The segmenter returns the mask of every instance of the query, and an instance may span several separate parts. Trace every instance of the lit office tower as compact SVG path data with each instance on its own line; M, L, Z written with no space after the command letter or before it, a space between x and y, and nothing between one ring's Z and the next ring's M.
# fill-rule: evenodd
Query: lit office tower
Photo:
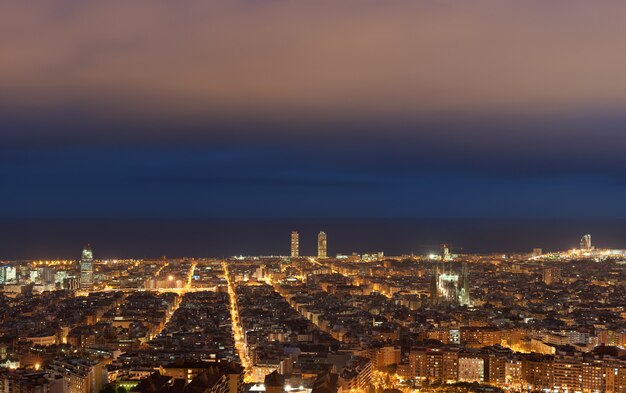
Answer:
M320 231L318 235L318 258L326 258L327 256L327 236L325 232L321 231Z
M80 289L93 289L93 257L92 250L90 245L86 245L82 252L82 256L80 264Z
M291 258L295 258L299 257L299 235L297 231L292 231L291 234Z

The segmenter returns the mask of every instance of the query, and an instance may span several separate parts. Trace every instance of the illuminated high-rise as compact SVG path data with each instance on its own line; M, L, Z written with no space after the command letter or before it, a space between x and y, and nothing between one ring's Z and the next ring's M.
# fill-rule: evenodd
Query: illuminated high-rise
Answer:
M318 258L327 258L327 236L325 232L321 231L320 231L318 235Z
M291 258L295 258L299 257L299 233L296 231L292 231L291 234Z
M93 255L92 250L89 244L83 248L80 264L80 289L92 289L94 284L93 267Z

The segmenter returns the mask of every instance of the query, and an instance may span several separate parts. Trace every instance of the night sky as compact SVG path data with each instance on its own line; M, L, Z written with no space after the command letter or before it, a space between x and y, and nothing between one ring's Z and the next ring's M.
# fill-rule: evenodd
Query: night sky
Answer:
M16 1L0 4L0 217L10 218L141 217L148 218L227 217L456 217L591 218L626 217L626 2L575 0L535 1L429 1L403 0L279 1L269 0L153 1L121 1L58 0L43 2Z

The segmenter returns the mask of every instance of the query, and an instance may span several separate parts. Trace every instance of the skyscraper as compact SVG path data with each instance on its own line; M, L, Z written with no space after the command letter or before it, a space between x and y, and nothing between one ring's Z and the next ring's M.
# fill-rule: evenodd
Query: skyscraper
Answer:
M296 231L292 231L291 234L291 258L295 258L299 257L299 233Z
M84 247L82 252L82 256L80 264L80 289L93 289L93 255L92 250L89 244Z
M320 231L318 235L318 258L327 258L327 236L325 232L321 231Z

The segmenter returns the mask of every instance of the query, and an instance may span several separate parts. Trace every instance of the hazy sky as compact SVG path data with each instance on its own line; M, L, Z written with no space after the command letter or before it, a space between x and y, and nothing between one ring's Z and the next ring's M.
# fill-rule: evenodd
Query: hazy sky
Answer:
M0 216L8 216L287 217L626 217L626 3L622 1L415 1L324 0L306 1L121 1L57 0L45 2L17 1L0 4Z

